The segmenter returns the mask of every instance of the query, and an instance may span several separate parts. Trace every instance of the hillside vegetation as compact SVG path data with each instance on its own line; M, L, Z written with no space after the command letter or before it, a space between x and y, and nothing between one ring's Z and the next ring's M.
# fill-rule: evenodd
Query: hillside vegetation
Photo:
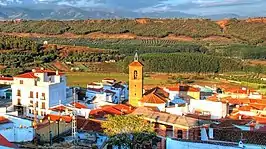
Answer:
M10 21L4 22L0 22L0 30L3 34L0 38L0 65L6 67L0 71L3 74L17 73L35 67L46 67L50 69L58 69L66 71L70 70L75 71L86 71L90 72L99 71L103 72L110 71L114 71L127 72L127 66L136 50L140 55L142 61L145 65L145 72L166 72L170 73L183 72L208 73L217 73L241 71L263 72L265 68L260 65L255 65L247 66L246 60L250 59L259 60L266 60L266 47L264 42L266 35L266 27L264 22L257 22L231 19L231 20L216 22L210 20L190 19L167 19L163 20L155 19L144 19L126 20L91 20L69 21L24 21L15 23ZM93 32L97 34L124 35L123 33L135 35L133 39L122 36L118 38L90 38L86 35ZM183 36L194 40L181 41L169 38L172 36ZM224 38L230 40L230 42L219 40ZM48 44L42 44L46 40ZM13 36L7 35L12 34Z
M112 34L131 33L138 36L149 37L156 37L160 38L165 37L171 34L178 36L182 35L194 38L202 38L212 36L218 36L230 38L237 38L243 41L252 44L257 44L263 42L266 36L266 24L263 22L249 22L245 20L240 20L232 19L226 22L228 23L222 25L214 21L206 19L138 19L134 20L128 19L122 19L118 20L89 20L67 21L56 21L52 20L40 21L24 21L16 23L9 21L4 22L0 22L0 31L8 33L12 32L21 33L36 33L50 35L56 35L66 33L72 33L78 35L83 35L95 32L105 33Z

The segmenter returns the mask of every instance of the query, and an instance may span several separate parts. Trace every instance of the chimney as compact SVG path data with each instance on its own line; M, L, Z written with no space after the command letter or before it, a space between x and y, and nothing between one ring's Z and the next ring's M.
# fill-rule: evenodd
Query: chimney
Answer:
M36 70L37 69L32 69L32 73L33 71L35 74Z
M59 71L57 69L56 71L56 75L59 75Z

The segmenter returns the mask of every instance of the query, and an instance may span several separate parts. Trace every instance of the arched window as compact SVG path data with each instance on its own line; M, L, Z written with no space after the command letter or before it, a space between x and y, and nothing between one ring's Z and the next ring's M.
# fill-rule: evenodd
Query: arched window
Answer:
M137 79L138 73L135 69L134 72L134 79Z

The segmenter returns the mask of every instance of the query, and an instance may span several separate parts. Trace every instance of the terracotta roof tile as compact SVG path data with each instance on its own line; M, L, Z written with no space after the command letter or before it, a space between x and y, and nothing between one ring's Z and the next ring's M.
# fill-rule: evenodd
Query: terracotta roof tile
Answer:
M66 122L68 123L72 121L72 118L69 116L63 116L51 114L49 114L44 117L47 117L47 120L49 117L51 121L59 121L61 119Z
M133 61L133 62L128 65L130 66L144 66L141 62L137 61Z
M24 73L16 76L14 77L21 78L39 78L33 74L35 73L47 73L48 76L55 75L56 75L56 72L51 70L47 70L35 69L35 72L30 72ZM59 72L59 75L64 75L64 73Z
M27 72L29 73L25 73L15 76L17 78L24 78L35 79L39 77L34 76L34 73L32 72Z
M77 102L75 102L75 108L82 109L87 109L89 108L85 105L81 103ZM74 102L73 102L70 104L74 106Z
M0 124L9 123L10 121L4 117L2 116L0 116Z
M266 117L256 116L253 117L256 122L260 124L266 124Z
M144 96L143 97L140 101L140 102L145 103L162 104L167 102L166 101L166 100L162 99L164 98L161 98L158 96L152 93Z
M0 80L9 81L13 81L13 77L0 77Z
M65 109L72 110L67 107L63 105L57 105L59 106L51 107L50 110L54 111L63 112L67 110Z
M178 91L193 92L200 92L200 88L193 87L188 85L176 85L178 86L171 87L167 87L167 89L169 89L171 91Z

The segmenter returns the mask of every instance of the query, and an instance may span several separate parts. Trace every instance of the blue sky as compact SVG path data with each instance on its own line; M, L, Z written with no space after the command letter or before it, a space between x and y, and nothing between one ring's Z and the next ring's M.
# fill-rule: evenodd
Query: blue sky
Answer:
M79 7L96 7L117 8L129 10L150 12L153 11L179 11L192 14L201 15L225 14L231 13L243 16L251 16L249 17L258 16L266 16L266 0L0 0L0 3L4 3L19 2L23 3L36 2L48 3L69 5Z
M262 16L266 16L266 0L161 0L163 1L157 0L157 4L154 5L154 1L149 7L140 8L139 10L145 11L149 11L156 10L154 11L167 10L172 10L181 11L187 13L197 14L204 15L215 14L228 13L232 13L244 16L255 16L257 15ZM142 1L140 0L135 0L138 1ZM151 0L146 0L149 1Z

